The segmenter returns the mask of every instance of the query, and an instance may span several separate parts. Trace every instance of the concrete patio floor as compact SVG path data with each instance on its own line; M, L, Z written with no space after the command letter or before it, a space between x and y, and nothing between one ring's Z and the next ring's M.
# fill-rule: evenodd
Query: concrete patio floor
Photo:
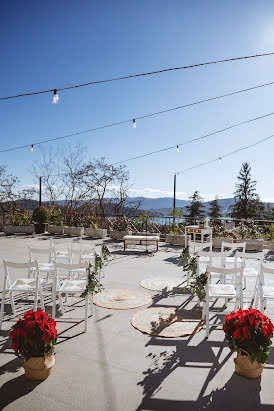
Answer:
M126 310L112 310L94 306L94 315L89 318L89 327L87 333L83 332L84 303L82 299L69 297L65 307L65 316L56 318L59 337L55 352L55 365L51 376L43 382L32 382L25 379L21 359L16 357L11 347L9 332L16 319L12 316L9 304L5 306L5 319L0 335L0 409L11 410L105 410L113 411L136 410L264 410L274 410L274 351L271 347L269 360L260 379L249 380L237 375L234 371L234 355L227 347L221 326L212 328L209 339L205 340L205 329L190 337L170 338L162 338L143 334L131 326L131 315L147 306ZM158 252L150 256L134 246L124 253L122 242L105 241L112 253L102 281L104 288L134 288L152 295L152 307L165 306L183 307L188 309L197 308L197 299L188 294L180 294L145 290L138 285L142 279L149 276L182 276L182 268L177 264L181 247L168 247L162 242ZM0 236L0 289L3 281L3 258L14 261L28 261L27 245L44 248L49 246L49 237L42 235L35 237L22 236L10 237ZM211 312L212 320L223 321L224 316L233 309L234 304L230 304L225 311L221 300ZM251 302L254 283L250 280L244 295L246 305ZM30 301L22 300L18 311L22 313L33 306ZM84 246L99 246L100 240L84 240ZM268 304L266 313L274 321L274 305ZM51 301L49 293L45 298L47 312L51 313ZM274 256L269 253L266 257L269 264L273 267Z

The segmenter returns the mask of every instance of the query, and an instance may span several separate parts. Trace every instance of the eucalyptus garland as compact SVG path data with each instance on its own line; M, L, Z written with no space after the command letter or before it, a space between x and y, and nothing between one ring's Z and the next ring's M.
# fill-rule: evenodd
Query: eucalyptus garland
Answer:
M190 272L190 276L192 280L189 286L184 287L184 291L189 292L198 297L200 301L204 302L206 298L206 286L208 279L207 272L203 273L199 275L198 272L198 262L196 256L192 257L190 256L188 247L185 247L181 253L180 260L183 266L183 271Z
M89 271L88 278L88 282L85 289L81 295L81 298L85 298L87 295L91 295L94 293L98 293L102 291L103 289L102 284L99 282L98 277L98 268L96 271L96 263L95 265L95 270L93 271ZM90 263L89 267L91 268L92 266Z
M108 261L108 258L110 254L110 252L108 248L105 244L102 244L102 257L104 261Z

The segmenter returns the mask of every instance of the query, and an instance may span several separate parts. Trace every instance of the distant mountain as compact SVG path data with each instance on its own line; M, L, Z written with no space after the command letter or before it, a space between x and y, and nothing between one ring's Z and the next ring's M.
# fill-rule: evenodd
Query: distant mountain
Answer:
M140 199L142 200L141 209L149 211L149 210L158 211L162 213L168 213L172 210L173 206L173 197L154 198L150 198L142 197ZM222 209L223 214L225 215L229 212L229 208L234 202L234 198L228 198L224 199L219 199L219 202ZM185 206L189 205L189 201L177 199L176 202L176 208L180 209L181 207L185 212L186 210ZM209 202L204 202L206 213L209 209Z
M152 214L158 213L162 215L167 215L172 211L173 205L173 198L171 197L154 198L140 197L134 197L128 200L132 201L134 199L142 201L140 209L144 211L150 211L154 213ZM219 199L219 203L221 207L222 211L222 215L225 216L229 214L229 209L232 204L234 204L234 198L227 198L223 199ZM33 211L38 204L38 201L34 200L30 200L26 199L18 202L22 208L26 208ZM189 201L177 199L176 202L176 208L178 209L182 208L185 214L186 212L186 207L189 203ZM205 210L206 215L210 207L209 205L210 201L204 202ZM64 200L57 201L61 206L65 204ZM43 205L48 206L48 202L43 202ZM271 206L274 207L274 203L270 203ZM269 203L263 203L266 205Z

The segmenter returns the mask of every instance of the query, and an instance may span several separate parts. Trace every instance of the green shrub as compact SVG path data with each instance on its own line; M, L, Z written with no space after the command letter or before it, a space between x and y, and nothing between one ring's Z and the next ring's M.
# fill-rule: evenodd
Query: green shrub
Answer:
M48 214L46 208L42 206L37 206L35 210L33 212L32 219L34 223L39 224L45 224L47 221L47 216Z

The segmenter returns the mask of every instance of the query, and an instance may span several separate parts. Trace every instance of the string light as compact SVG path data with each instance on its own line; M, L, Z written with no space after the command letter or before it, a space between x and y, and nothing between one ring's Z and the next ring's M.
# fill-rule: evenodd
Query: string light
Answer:
M59 97L57 93L57 89L54 89L54 93L52 101L53 104L57 104L59 99Z
M179 145L177 145L177 151L179 154Z
M223 158L219 157L219 162L220 166L222 163L222 159Z
M30 151L33 152L34 152L34 145L32 143Z
M184 69L190 69L210 65L221 63L237 61L241 60L254 59L254 58L270 56L274 55L274 51L269 53L265 53L253 55L243 56L238 57L212 61L199 63L185 66L173 67L168 68L144 73L140 73L118 77L102 80L89 82L80 84L76 84L66 87L58 88L60 92L60 90L69 90L92 85L99 84L121 80L141 77L154 75L167 72L176 71ZM22 97L41 94L50 93L56 90L52 89L42 90L33 92L25 93L4 97L0 97L0 100L4 100Z
M136 128L136 119L133 119L133 128Z
M203 100L198 101L156 112L150 113L142 116L138 116L137 119L144 119L175 111L176 110L182 109L199 104L218 99L241 93L270 85L274 85L274 82L272 82L247 89L239 90L238 91ZM126 120L118 121L89 129L57 137L39 141L35 142L35 144L43 144L81 135L89 133L108 128L117 127L115 126L121 125L132 122L132 119L128 119ZM187 144L192 142L201 140L211 136L240 126L246 124L269 117L274 115L274 111L239 123L234 124L224 128L202 136L190 140L180 144ZM25 148L27 148L31 145L26 144L25 145L13 147L5 149L0 150L0 153L8 152ZM177 146L172 146L166 149L173 149Z

